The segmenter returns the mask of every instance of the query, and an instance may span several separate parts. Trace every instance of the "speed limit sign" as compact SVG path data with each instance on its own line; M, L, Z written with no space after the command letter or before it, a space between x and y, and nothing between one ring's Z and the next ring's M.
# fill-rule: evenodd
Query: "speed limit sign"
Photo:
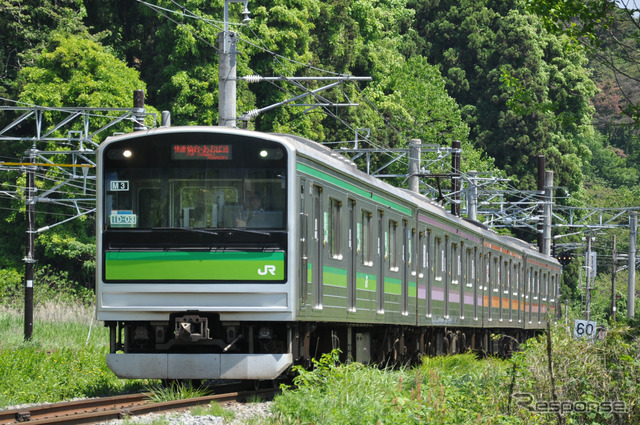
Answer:
M596 331L597 325L595 321L575 320L574 327L574 338L584 338L593 339L596 335Z

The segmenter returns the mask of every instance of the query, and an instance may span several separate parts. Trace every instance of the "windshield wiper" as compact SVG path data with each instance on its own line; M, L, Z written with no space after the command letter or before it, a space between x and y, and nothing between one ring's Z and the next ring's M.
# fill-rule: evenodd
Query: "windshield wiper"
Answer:
M233 233L256 234L257 235L269 236L273 233L269 231L263 231L250 229L242 228L226 228L225 231L228 231L230 234Z
M193 233L197 233L209 235L218 236L220 231L209 230L200 228L182 227L155 227L151 229L154 231L183 231Z

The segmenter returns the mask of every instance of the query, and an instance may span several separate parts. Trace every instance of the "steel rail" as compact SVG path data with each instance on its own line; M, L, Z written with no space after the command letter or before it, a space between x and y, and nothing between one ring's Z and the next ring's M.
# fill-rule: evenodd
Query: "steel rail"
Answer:
M254 391L231 392L222 394L162 402L152 402L148 393L142 393L51 404L4 411L0 411L0 425L11 424L22 424L26 422L33 424L61 425L98 423L115 420L120 420L130 416L137 416L155 413L184 410L193 407L210 404L212 401L221 402L239 401L253 395L260 395L264 397L273 395L277 390L273 389L263 389Z

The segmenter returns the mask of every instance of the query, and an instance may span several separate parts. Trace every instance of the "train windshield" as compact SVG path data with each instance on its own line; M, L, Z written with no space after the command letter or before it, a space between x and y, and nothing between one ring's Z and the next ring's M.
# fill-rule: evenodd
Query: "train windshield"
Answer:
M148 135L110 144L104 151L104 229L245 229L284 230L286 225L286 150L282 145L272 141L227 134L201 133L173 133L175 134Z

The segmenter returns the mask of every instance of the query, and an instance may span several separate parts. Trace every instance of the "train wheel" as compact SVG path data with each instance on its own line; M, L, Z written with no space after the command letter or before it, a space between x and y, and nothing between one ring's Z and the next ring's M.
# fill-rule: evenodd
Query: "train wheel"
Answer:
M459 343L459 339L457 335L452 335L449 337L451 338L450 347L450 354L459 354L460 350Z

